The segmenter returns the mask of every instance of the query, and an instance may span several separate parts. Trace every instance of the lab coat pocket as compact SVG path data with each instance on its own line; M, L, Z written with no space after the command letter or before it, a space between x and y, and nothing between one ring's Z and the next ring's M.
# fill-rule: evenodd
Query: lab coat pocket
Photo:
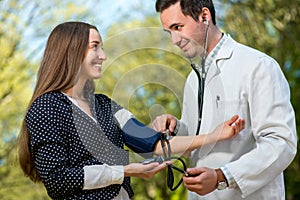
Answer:
M250 119L249 114L249 109L247 101L245 98L233 99L223 99L222 101L221 97L216 97L216 106L215 104L216 111L216 115L220 117L222 117L218 119L223 121L220 121L223 122L230 119L232 116L237 114L241 118L245 119L245 129L238 135L233 139L241 140L244 138L240 136L244 134L245 133L250 131L245 131L249 125L250 121L248 120Z
M222 100L218 95L216 98L216 109L220 115L222 112L223 114L226 118L230 117L229 118L236 114L243 118L247 117L245 116L248 110L247 101L244 99L228 99Z

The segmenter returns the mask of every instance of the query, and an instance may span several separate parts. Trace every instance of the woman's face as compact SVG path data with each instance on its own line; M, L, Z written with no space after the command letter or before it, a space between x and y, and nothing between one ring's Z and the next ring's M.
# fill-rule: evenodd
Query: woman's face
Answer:
M94 29L90 29L89 38L89 44L87 53L85 58L81 66L80 77L87 80L92 79L98 79L101 77L101 73L102 63L106 60L106 56L103 50L103 45L101 37L99 33Z

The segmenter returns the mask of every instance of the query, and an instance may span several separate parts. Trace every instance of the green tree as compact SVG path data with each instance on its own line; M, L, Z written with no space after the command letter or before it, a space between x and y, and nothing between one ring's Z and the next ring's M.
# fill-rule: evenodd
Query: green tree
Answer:
M35 67L26 60L24 50L20 44L22 37L22 30L25 26L15 14L16 10L20 8L16 1L4 2L2 7L8 10L1 10L0 43L1 43L0 54L1 59L0 62L0 82L1 86L0 95L0 110L2 111L0 114L0 138L1 136L0 145L0 159L1 163L0 174L0 199L13 199L11 194L15 191L14 188L22 184L14 182L21 173L16 173L16 168L11 166L15 163L13 163L13 152L18 131L18 127L20 127L20 121L23 115L24 110L20 109L25 107L31 92L30 88L32 68Z
M236 40L240 42L258 49L270 55L277 60L289 82L291 90L291 99L296 115L296 121L298 136L299 138L300 126L300 106L299 102L300 96L300 59L300 38L299 34L300 26L300 1L298 0L291 1L277 0L245 0L241 1L231 0L222 0L229 8L229 9L223 22L224 24L224 29L232 35ZM300 157L298 152L294 160L285 172L286 192L287 199L292 200L300 199L300 193L299 189L300 185Z
M111 97L120 104L131 111L139 120L148 125L157 115L164 113L171 113L180 118L182 102L182 93L186 77L191 69L186 59L177 48L172 45L169 36L162 31L158 18L150 17L141 22L137 21L114 25L108 30L107 38L104 42L104 49L108 57L103 67L103 75L97 84L97 91L104 93ZM138 178L132 178L132 185L135 192L135 199L186 199L186 190L182 185L176 192L172 192L167 188L166 177L167 177L166 170L156 175L150 180L145 180ZM142 159L139 155L132 154L132 161L139 161Z

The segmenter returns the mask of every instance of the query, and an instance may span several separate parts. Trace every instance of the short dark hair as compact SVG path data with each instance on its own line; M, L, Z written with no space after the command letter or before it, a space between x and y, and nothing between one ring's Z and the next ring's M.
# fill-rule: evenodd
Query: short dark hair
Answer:
M196 21L198 21L198 17L201 13L202 12L202 8L205 7L209 9L211 14L213 24L216 25L215 8L212 0L157 0L155 6L157 12L161 12L168 8L172 5L177 4L175 3L180 2L181 9L183 14L186 15L190 16Z

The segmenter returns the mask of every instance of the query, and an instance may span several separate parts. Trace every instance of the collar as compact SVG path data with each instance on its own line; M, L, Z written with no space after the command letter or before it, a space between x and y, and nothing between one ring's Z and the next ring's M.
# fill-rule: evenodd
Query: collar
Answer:
M230 36L223 33L222 32L222 37L221 39L211 52L208 55L205 63L205 67L207 74L206 80L206 84L214 77L221 72L217 64L218 61L222 59L226 59L230 57L232 53L233 49L233 41Z
M217 56L226 40L228 39L228 36L226 34L222 33L222 35L221 39L213 49L208 55L206 59L205 64L206 71L208 71L209 67L215 59L216 61Z

